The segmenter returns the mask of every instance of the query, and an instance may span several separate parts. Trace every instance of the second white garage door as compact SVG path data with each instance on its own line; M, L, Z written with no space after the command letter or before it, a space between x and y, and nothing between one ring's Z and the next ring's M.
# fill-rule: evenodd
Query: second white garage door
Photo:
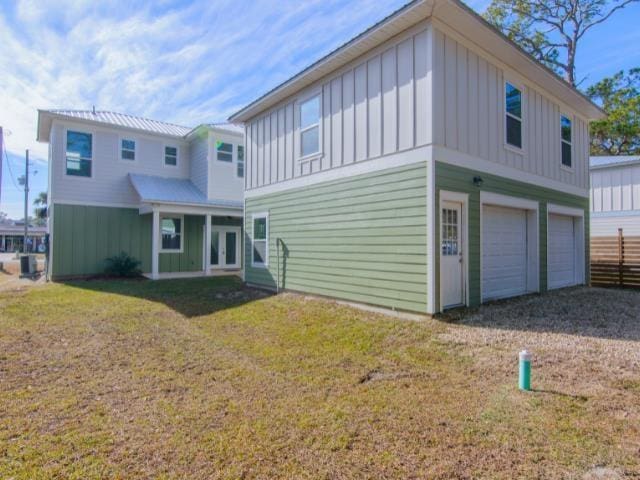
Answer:
M574 218L569 216L564 215L550 214L548 218L548 288L552 289L564 287L576 284L575 239L574 222Z
M482 222L482 293L483 301L514 296L526 293L527 289L527 214L525 210L485 205L483 209Z

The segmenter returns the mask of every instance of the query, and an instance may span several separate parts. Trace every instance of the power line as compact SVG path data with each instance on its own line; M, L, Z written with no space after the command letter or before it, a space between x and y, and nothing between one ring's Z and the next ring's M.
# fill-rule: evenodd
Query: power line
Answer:
M24 190L20 188L17 184L15 179L11 168L11 164L9 160L6 148L6 136L5 138L3 134L4 140L2 143L3 148L7 166L9 170L10 176L11 179L14 186L18 191Z

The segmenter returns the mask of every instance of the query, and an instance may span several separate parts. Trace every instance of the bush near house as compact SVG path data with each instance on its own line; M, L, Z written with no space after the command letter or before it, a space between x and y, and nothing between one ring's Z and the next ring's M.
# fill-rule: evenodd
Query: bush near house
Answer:
M133 278L141 275L142 272L140 268L141 262L123 251L119 254L108 258L105 261L106 265L105 272L107 275L121 277Z

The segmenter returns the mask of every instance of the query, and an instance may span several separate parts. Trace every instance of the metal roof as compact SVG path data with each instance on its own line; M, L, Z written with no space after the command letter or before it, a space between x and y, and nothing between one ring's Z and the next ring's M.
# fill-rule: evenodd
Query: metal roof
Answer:
M46 110L46 112L56 115L78 119L141 130L149 132L178 137L185 137L192 129L187 127L159 121L111 111L73 110L56 110Z
M590 165L591 169L597 169L602 168L623 166L639 164L640 162L640 154L635 156L590 156Z
M243 209L243 202L217 199L208 199L189 179L169 178L137 174L129 174L130 181L143 203L162 203L205 206Z

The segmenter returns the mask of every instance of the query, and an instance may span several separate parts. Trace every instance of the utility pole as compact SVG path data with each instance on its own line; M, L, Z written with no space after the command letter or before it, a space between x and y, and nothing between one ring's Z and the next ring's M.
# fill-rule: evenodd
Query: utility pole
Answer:
M24 191L25 195L24 214L24 232L23 249L23 253L27 254L28 252L27 242L28 234L28 210L29 206L28 202L29 192L29 151L27 148L26 152L25 173L25 180Z

